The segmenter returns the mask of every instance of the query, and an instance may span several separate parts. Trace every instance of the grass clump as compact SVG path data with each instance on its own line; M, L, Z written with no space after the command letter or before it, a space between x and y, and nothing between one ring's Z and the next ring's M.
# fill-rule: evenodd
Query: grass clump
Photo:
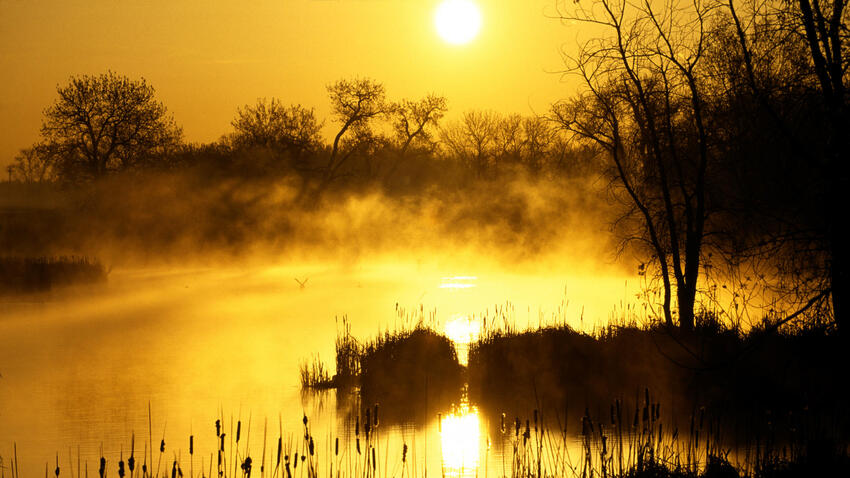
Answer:
M47 292L56 288L77 284L88 284L106 281L108 273L99 261L85 257L66 256L48 257L0 257L0 294L27 293Z
M448 338L428 328L418 326L411 330L392 333L388 332L363 347L360 362L361 368L360 383L361 395L366 403L377 402L394 404L400 413L408 413L424 400L431 405L447 405L458 400L464 381L464 370L458 363L454 346Z

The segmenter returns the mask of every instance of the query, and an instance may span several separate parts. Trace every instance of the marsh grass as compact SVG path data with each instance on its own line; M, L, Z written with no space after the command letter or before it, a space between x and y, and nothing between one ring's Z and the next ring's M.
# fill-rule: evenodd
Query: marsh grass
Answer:
M92 284L106 281L108 273L104 267L98 260L86 257L67 256L43 257L0 257L0 294L47 292L56 288L76 284Z
M850 461L846 445L841 445L803 414L793 420L799 431L790 441L775 429L764 428L743 445L731 445L723 426L724 416L696 407L684 423L676 423L647 388L632 400L615 400L603 415L595 415L586 408L579 422L569 425L565 415L536 409L526 417L502 418L500 429L490 430L489 437L500 442L505 450L502 469L490 467L487 459L463 476L527 478L567 477L636 478L764 478L850 476ZM135 432L129 438L129 459L125 462L123 453L107 458L102 449L95 465L99 477L139 478L188 477L248 478L252 476L275 478L357 478L455 476L452 469L429 470L427 458L417 457L415 441L391 445L383 430L384 406L363 404L347 417L341 430L317 434L310 419L304 414L299 428L284 431L281 420L276 434L264 419L261 443L251 439L252 418L220 417L204 426L201 434L215 435L215 450L198 451L195 431L187 436L189 464L180 449L169 449L162 439L157 463L164 459L166 467L149 468L153 457L145 443L142 467L135 466ZM57 456L44 466L56 476L87 476L89 464L69 451L67 464ZM0 459L0 477L37 476L36 470L19 470L16 448L11 461ZM200 466L195 468L195 454L201 457ZM481 453L490 454L490 447Z
M822 416L833 417L844 423L850 422L845 405L850 388L846 380L836 374L836 364L846 363L847 355L842 340L827 329L786 329L767 334L761 326L745 331L724 325L711 316L702 316L693 332L684 333L653 323L641 326L636 324L612 325L589 332L578 331L565 324L524 331L495 329L484 330L479 341L470 345L469 364L470 398L488 408L514 412L542 406L562 410L562 404L591 404L608 403L647 387L658 392L663 401L673 404L676 414L689 414L689 404L698 403L742 418L769 410L776 414L807 408ZM575 408L572 419L581 419Z
M389 416L406 416L420 403L430 402L434 407L455 403L459 400L464 381L464 369L459 365L453 343L422 320L412 321L402 321L403 325L393 330L388 330L369 341L361 342L352 336L349 322L344 316L339 322L336 344L336 374L330 378L325 366L317 359L301 365L300 374L302 387L308 389L337 388L341 390L357 389L365 402L397 404L389 408Z

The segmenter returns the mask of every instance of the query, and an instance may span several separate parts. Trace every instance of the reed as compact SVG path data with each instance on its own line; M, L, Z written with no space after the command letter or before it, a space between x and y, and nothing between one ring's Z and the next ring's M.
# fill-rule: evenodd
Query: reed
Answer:
M108 272L98 260L93 258L72 256L10 257L0 257L0 294L7 294L47 292L56 288L77 284L92 284L106 281Z

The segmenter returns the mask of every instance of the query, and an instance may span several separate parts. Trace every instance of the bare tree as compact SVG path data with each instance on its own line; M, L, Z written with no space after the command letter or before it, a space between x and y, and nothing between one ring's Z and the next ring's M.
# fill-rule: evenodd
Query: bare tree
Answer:
M166 107L154 99L154 89L144 79L132 80L127 77L108 72L97 76L87 76L71 77L68 84L57 88L58 99L44 111L44 120L41 131L44 144L48 144L61 155L63 174L76 176L101 177L110 171L121 170L162 156L180 143L182 132L167 113Z
M432 130L437 128L439 122L447 111L447 101L445 97L430 94L417 101L411 100L403 100L389 106L388 111L395 138L397 154L394 162L386 174L386 178L390 178L407 158L412 147L429 150L434 148L433 134Z
M553 109L553 116L566 130L601 147L610 159L612 176L622 189L629 208L621 221L631 232L629 238L647 245L657 263L664 293L662 306L666 324L673 326L672 293L675 285L679 326L686 330L694 327L694 307L709 210L706 192L706 176L711 156L710 141L704 114L706 95L700 77L705 45L707 17L712 9L699 1L656 12L648 0L636 6L623 0L596 0L590 8L577 6L572 13L563 13L563 18L593 25L608 31L608 36L593 39L582 45L578 55L568 59L570 70L582 79L588 91L575 100L558 104Z
M769 220L777 225L770 237L757 238L753 253L776 255L779 250L791 251L786 257L790 274L796 276L796 290L804 303L810 297L831 295L833 317L840 332L845 335L848 293L847 271L848 267L843 205L849 184L846 163L850 146L847 92L850 52L848 45L850 14L845 0L795 0L791 2L770 1L747 3L724 0L722 4L733 40L727 42L726 55L739 63L725 66L728 77L738 79L738 98L752 97L754 103L745 113L737 112L742 124L737 144L742 145L749 129L757 128L789 151L774 151L772 165L788 155L790 167L783 167L784 175L765 175L773 182L784 182L799 189L784 188L782 194L796 198L792 206L769 211ZM769 118L769 122L757 123L761 114Z
M56 173L55 169L56 161L56 151L48 145L40 144L36 144L28 148L21 150L19 154L14 158L14 163L12 166L12 174L17 177L20 181L28 183L39 183L53 180Z
M331 103L332 113L341 126L334 139L329 159L325 169L323 180L318 192L323 190L336 178L341 166L356 152L361 145L366 145L370 143L372 137L369 122L377 117L386 113L387 109L384 85L365 77L364 79L340 80L327 87ZM352 141L347 144L344 152L340 152L344 137L350 131L354 132L354 139L361 139L368 138L370 141Z
M495 113L482 111L470 111L463 114L461 119L446 126L441 132L441 140L445 148L458 159L469 163L479 178L484 176L493 158L497 121L498 117Z

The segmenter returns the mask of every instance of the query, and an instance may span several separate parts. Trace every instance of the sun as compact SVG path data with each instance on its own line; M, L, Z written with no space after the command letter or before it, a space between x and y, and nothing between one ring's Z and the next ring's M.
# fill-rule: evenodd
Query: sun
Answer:
M468 43L476 37L481 27L482 20L480 10L476 3L470 0L444 0L437 8L434 18L435 26L440 37L449 44L460 45Z

